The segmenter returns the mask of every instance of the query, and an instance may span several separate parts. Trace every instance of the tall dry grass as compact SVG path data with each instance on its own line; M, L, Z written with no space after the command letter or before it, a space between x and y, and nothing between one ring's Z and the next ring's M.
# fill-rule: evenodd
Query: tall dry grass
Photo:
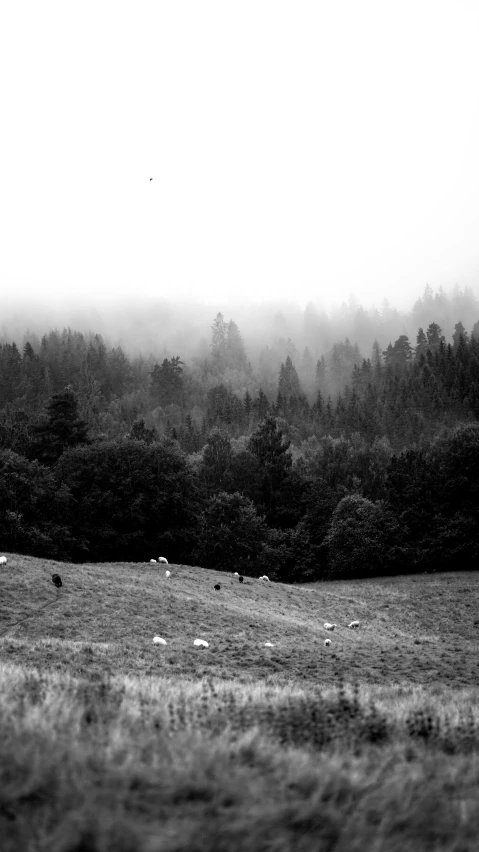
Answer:
M3 852L188 852L267 852L326 850L357 852L414 852L476 852L479 829L479 748L478 689L454 692L346 686L340 683L327 690L265 686L262 682L243 688L236 683L119 676L93 682L7 664L0 666L0 834Z

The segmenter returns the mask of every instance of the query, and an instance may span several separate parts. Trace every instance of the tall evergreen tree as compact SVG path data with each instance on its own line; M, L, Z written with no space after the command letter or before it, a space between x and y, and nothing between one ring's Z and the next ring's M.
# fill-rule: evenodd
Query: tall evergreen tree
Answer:
M226 356L227 366L236 369L246 369L248 363L243 340L238 327L234 321L230 320L227 327L226 344Z
M462 338L463 342L467 342L468 336L467 332L464 327L461 321L457 322L454 327L453 342L453 347L457 348Z
M258 460L262 475L262 496L268 520L274 523L277 505L281 502L280 497L280 490L282 485L287 477L292 466L292 458L289 452L290 441L283 440L283 433L279 427L275 417L267 416L265 420L258 426L248 442L248 449Z
M315 376L316 388L324 396L328 393L327 385L327 381L326 360L323 354L316 364Z
M227 348L228 327L221 312L218 312L214 320L212 328L212 336L211 349L214 363L218 366L223 367L225 363Z
M433 322L427 327L426 333L428 344L428 348L433 352L439 348L440 342L445 340L440 327L437 323Z
M231 441L229 435L219 428L215 428L210 433L203 451L203 462L201 466L201 477L209 494L213 493L216 491L227 490L230 481L229 472L232 460L232 452Z
M53 465L65 450L80 445L90 444L87 426L84 420L80 418L78 411L78 399L72 389L68 387L61 393L54 394L47 405L47 415L45 420L37 425L33 430L34 436L31 454L45 465Z
M375 377L378 378L380 374L383 361L381 348L379 343L376 338L373 343L371 360L374 372Z
M425 355L428 347L428 342L427 337L422 327L420 327L417 334L416 341L415 357L418 361L421 355Z
M164 359L161 365L156 364L150 374L151 378L151 391L154 398L157 403L163 406L175 403L180 405L183 383L182 374L184 365L179 356L168 359Z
M223 383L212 388L208 391L206 403L207 407L207 422L210 427L223 424L224 425L239 427L242 423L244 418L244 409L241 400L227 387Z
M413 352L412 348L410 345L407 335L400 335L393 345L389 344L387 349L383 353L385 360L386 366L404 368L409 361L411 360Z
M278 385L278 392L287 405L293 396L297 399L302 396L302 392L297 372L289 355L286 357L286 362L281 364Z

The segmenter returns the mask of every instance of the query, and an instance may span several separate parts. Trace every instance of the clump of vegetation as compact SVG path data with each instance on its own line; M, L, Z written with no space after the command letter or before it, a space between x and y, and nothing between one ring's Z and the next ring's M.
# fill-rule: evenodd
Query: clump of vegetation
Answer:
M454 723L448 715L442 717L439 713L422 708L413 709L406 719L407 732L412 739L424 742L451 754L458 753L467 753L472 750L477 750L479 741L479 726L470 707L459 710L457 718Z
M170 728L180 731L193 728L217 735L227 730L234 739L254 728L276 741L282 746L309 747L320 749L339 741L354 744L385 741L390 733L386 716L379 712L373 701L366 707L359 701L359 685L355 684L351 696L347 694L344 684L339 685L335 694L325 699L319 690L304 692L286 692L280 696L262 696L255 701L250 693L245 701L239 701L237 689L232 688L219 692L210 678L203 681L201 699L187 710L184 695L180 694L176 704L169 704Z

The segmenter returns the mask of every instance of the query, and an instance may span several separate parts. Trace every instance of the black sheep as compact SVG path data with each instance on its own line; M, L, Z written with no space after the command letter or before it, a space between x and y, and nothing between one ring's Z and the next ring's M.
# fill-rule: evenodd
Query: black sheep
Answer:
M216 584L214 587L214 588L216 591L220 590L221 587L220 584Z
M53 574L52 577L52 581L57 588L60 588L62 585L62 581L60 575L56 574Z
M239 576L239 582L242 583L244 582L244 578L243 576Z

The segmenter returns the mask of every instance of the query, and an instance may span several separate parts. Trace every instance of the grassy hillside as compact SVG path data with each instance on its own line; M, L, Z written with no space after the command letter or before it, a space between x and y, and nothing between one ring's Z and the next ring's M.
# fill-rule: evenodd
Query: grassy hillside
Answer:
M185 566L169 566L173 576L166 581L164 569L147 564L69 565L11 554L0 570L0 773L0 847L3 852L335 852L476 852L479 833L479 574L420 576L291 587L248 579L242 586L232 576ZM52 572L61 573L64 585L58 592L50 581ZM207 649L195 649L192 642L197 636L211 643ZM165 648L152 645L155 633L169 641ZM326 619L339 625L331 635L322 628ZM352 618L362 623L358 632L346 629Z
M0 566L0 658L8 661L67 672L75 676L94 677L108 673L203 676L249 681L259 678L271 683L332 684L340 677L349 682L433 684L439 682L453 686L479 685L479 573L437 574L291 586L246 578L242 585L230 574L179 565L169 566L172 576L166 580L164 567L147 564L72 565L10 554L6 566ZM64 586L57 591L50 580L52 572L60 573ZM209 649L194 649L193 640L200 637L209 641ZM157 634L168 640L167 647L152 646L152 637ZM324 621L336 622L337 629L330 635L323 628ZM347 624L354 619L360 620L360 630L348 630ZM327 636L333 640L330 649L323 646ZM273 642L275 648L265 648L266 641ZM219 592L213 590L217 582L222 586Z

